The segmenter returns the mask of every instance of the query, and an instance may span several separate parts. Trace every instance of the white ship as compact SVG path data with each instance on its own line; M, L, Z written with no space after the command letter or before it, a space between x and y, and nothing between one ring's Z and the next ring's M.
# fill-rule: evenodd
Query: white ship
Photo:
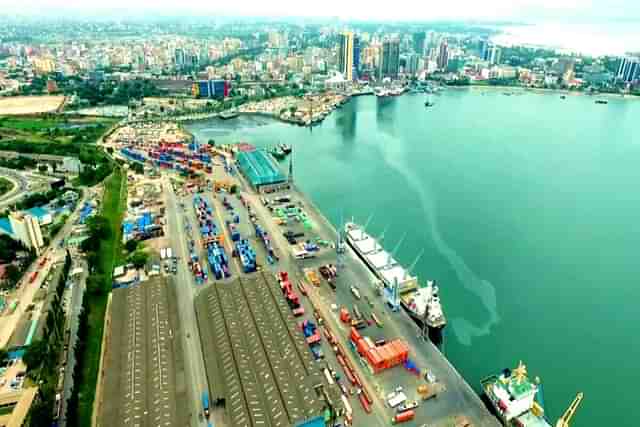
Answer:
M394 259L391 253L387 252L380 244L361 227L351 221L345 225L345 239L349 245L383 284L385 288L392 289L396 284L399 302L412 318L419 323L425 322L431 328L443 328L446 324L446 320L438 294L438 288L433 281L428 281L426 286L419 286L417 277L414 276Z

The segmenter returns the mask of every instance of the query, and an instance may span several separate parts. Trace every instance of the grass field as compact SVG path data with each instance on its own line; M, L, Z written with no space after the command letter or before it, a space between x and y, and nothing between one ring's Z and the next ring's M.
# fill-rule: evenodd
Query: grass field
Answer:
M14 185L12 182L7 179L3 177L0 177L0 196L2 196L7 193L9 192L13 189Z
M126 180L121 169L116 167L113 173L105 182L105 190L101 214L109 220L112 232L110 238L101 242L99 263L106 276L103 292L96 294L87 293L85 297L88 301L90 308L88 319L88 331L85 350L80 362L82 368L79 376L78 385L79 400L78 415L75 425L82 426L90 426L98 376L99 362L108 294L111 290L112 274L115 263L119 261L121 251L121 224L126 201Z

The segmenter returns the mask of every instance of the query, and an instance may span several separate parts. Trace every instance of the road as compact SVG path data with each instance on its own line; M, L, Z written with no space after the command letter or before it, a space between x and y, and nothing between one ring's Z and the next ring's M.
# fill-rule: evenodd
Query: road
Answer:
M189 401L188 408L191 415L189 425L194 426L207 425L201 416L202 412L201 395L203 391L208 390L208 386L199 332L194 305L194 300L198 289L186 262L189 257L184 232L183 215L178 205L178 197L172 189L169 179L164 179L163 184L166 200L168 227L167 235L170 240L172 248L179 260L174 283L178 286L176 293L179 318L182 331L176 333L183 342L184 360L187 378Z
M68 346L67 360L64 374L63 391L63 401L60 421L58 426L63 427L66 425L66 404L71 395L73 388L73 374L75 366L75 354L74 349L77 341L77 337L79 321L79 316L82 309L82 304L88 273L88 267L85 260L83 259L73 263L71 271L78 267L82 268L83 272L72 280L72 285L67 306L67 315L66 326L70 331L70 338Z

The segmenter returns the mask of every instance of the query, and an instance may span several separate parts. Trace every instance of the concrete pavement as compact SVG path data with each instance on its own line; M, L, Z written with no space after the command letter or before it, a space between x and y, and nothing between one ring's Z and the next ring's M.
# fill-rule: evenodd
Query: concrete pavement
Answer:
M174 252L178 258L177 273L175 278L178 310L181 327L181 331L175 331L176 338L182 342L186 370L187 384L189 389L188 396L189 426L206 426L202 413L201 395L203 391L208 390L208 386L197 320L195 313L194 302L198 289L186 262L189 256L186 245L184 230L183 214L178 206L178 197L173 190L169 180L163 180L164 193L166 197L166 210L168 229L167 235L169 238Z

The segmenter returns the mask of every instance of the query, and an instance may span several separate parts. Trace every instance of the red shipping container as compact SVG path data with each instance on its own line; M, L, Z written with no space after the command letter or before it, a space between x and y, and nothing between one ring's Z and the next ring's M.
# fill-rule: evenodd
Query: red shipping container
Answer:
M361 336L359 332L353 327L351 329L350 337L353 342L356 343L361 339Z
M359 354L364 355L366 354L369 348L365 340L361 338L357 341L356 346Z

